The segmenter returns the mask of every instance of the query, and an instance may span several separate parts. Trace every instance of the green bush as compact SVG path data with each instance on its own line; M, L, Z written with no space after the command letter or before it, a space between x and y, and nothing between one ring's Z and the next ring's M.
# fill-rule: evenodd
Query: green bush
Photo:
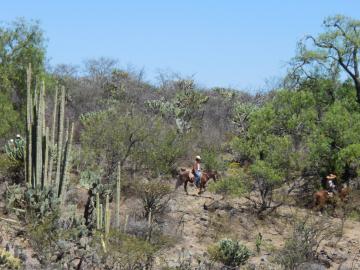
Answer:
M21 269L22 264L21 263L20 259L17 258L13 256L13 255L2 248L0 246L0 268L3 269Z
M205 146L205 147L201 152L202 161L204 165L204 169L210 171L214 171L212 170L218 171L223 170L224 166L224 163L220 159L219 157L221 153L218 149L217 151L214 147L209 146Z
M245 264L248 259L250 258L251 254L250 250L245 246L236 241L228 239L222 239L215 245L209 248L209 252L212 259L217 262L220 262L226 266L235 267Z
M9 135L10 132L14 132L16 129L20 127L20 120L19 113L15 110L13 105L8 96L0 92L0 116L1 114L0 121L0 138L2 138Z

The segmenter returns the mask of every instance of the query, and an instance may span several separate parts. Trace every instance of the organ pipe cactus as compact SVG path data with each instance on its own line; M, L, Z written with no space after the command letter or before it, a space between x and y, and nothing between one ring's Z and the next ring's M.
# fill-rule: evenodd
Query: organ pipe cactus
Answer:
M115 218L115 224L116 228L120 229L120 208L121 184L121 166L119 161L118 166L118 171L116 187L116 193Z
M53 121L51 131L46 125L45 114L46 110L45 97L45 82L41 83L40 88L31 89L31 65L28 66L27 73L27 114L26 123L25 174L27 183L34 189L38 189L42 190L48 186L54 186L56 189L56 194L62 203L64 199L64 192L66 184L69 167L73 134L73 124L64 131L65 90L64 86L61 88L59 101L58 99L58 90L56 90L54 101ZM53 177L54 163L56 170L55 178ZM56 151L55 158L53 153L56 147ZM67 139L63 139L65 133Z
M104 227L105 225L105 237L107 237L109 233L110 229L111 214L109 204L109 195L106 195L105 208L105 222Z
M101 228L101 221L102 217L101 216L101 212L100 207L101 209L100 201L100 197L98 192L96 195L96 218L97 230L100 230Z

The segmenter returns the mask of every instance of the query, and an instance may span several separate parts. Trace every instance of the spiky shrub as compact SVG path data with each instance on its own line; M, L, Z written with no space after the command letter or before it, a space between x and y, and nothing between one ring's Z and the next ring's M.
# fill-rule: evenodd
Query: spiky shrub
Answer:
M220 262L226 266L235 267L245 264L248 259L250 258L251 254L250 250L245 246L238 242L230 239L222 239L215 245L209 248L209 252L212 259L217 262Z
M25 141L20 135L17 135L15 139L11 139L6 143L5 148L6 153L9 158L13 161L22 162L24 161L24 157Z

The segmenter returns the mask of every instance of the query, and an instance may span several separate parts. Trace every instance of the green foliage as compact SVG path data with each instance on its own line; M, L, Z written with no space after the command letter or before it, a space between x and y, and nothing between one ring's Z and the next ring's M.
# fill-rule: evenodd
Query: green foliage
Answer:
M0 268L5 269L21 269L22 265L21 261L10 253L5 250L1 247L0 248Z
M221 239L216 245L209 248L209 252L212 260L223 263L225 266L236 267L245 264L251 255L250 250L245 246L236 241L228 239Z
M149 121L148 117L140 112L125 114L120 110L111 109L94 114L83 116L81 121L84 126L84 131L81 136L81 140L86 160L91 160L92 163L96 163L105 162L105 175L113 179L115 178L116 165L119 161L123 167L125 164L136 165L150 171L152 175L157 176L167 174L173 169L178 158L184 155L186 148L187 137L177 133L175 129L164 122L161 118L155 117Z
M168 117L175 120L179 133L188 133L193 126L193 121L198 118L198 114L202 106L208 101L209 97L200 92L195 90L194 82L191 80L180 80L176 82L176 86L178 89L175 96L171 101L167 101L163 98L158 100L154 100L146 101L145 104L153 113L159 114L164 117Z
M135 151L135 158L139 165L144 165L155 176L164 175L168 174L176 167L176 163L179 158L185 155L187 148L188 139L184 134L184 136L177 133L176 129L166 124L163 120L158 118L159 119L154 120L153 125L148 131L147 138L141 143L139 148Z
M15 184L15 185L8 186L7 190L5 194L6 202L6 206L9 211L13 212L17 212L20 210L19 214L19 218L27 221L33 223L31 224L36 224L48 216L59 210L59 201L55 195L54 197L54 191L50 188L41 190L39 189L34 189L20 186Z
M222 160L220 160L221 151L212 146L204 146L202 150L201 151L201 156L203 165L205 170L212 171L220 171L224 169L224 164Z
M360 21L352 18L341 15L337 15L326 18L323 23L324 28L324 32L315 37L313 36L308 36L298 44L298 51L297 55L293 60L293 69L289 76L290 80L297 81L311 77L339 78L341 73L346 74L353 82L356 87L349 90L357 94L357 102L360 103L360 85L359 68L357 63L360 52L359 43L360 45Z
M19 113L15 110L13 105L7 95L1 92L0 93L0 116L1 114L0 121L0 138L5 137L9 135L10 133L15 131L15 129L19 129L21 127Z
M291 184L304 174L315 176L314 179L324 176L330 172L336 172L343 177L349 177L349 171L359 171L359 151L358 143L360 139L360 117L358 106L354 106L354 95L349 95L345 89L350 88L347 83L337 86L325 79L318 79L305 82L298 91L283 90L276 92L274 98L262 107L254 111L249 116L247 132L241 136L237 136L231 141L231 146L239 161L246 160L253 164L249 168L248 173L255 191L259 194L262 202L260 210L271 207L273 189L280 187L284 183ZM315 186L319 186L319 183L311 183ZM313 87L318 87L318 91Z
M237 129L238 133L242 133L246 132L249 126L249 119L251 114L257 109L259 109L254 104L248 103L241 103L239 102L234 105L232 120Z
M147 137L150 128L153 124L142 113L123 113L122 111L111 108L112 109L86 115L81 118L81 122L84 127L84 130L81 135L81 141L84 151L85 159L98 164L102 161L106 162L104 168L106 176L111 176L115 173L118 162L122 165L129 159L134 156L135 150Z
M240 168L238 164L231 164L227 172L225 177L223 177L220 181L214 182L210 182L209 187L209 191L215 192L227 196L241 196L248 192L249 187L249 183L246 175L242 169Z
M80 176L80 180L79 184L83 187L87 189L90 189L93 185L94 184L98 184L100 183L101 175L99 172L90 170L84 170L86 171L81 171Z
M26 83L24 80L26 73L25 67L30 63L36 68L32 71L36 77L43 74L45 61L45 50L43 32L40 28L38 22L28 21L23 19L19 19L7 25L3 24L0 27L0 92L17 96L18 101L14 104L19 112L21 112L23 116L25 115L26 93ZM5 114L1 114L2 106L0 107L0 115L5 116L5 119L13 119L16 114L9 111ZM1 129L7 127L0 122ZM33 81L31 85L35 86L35 81ZM1 106L4 103L0 101ZM5 121L3 118L0 121Z

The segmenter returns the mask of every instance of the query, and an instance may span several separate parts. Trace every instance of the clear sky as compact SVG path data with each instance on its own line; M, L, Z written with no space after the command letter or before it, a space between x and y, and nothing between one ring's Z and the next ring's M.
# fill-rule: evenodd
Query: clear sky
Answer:
M104 56L118 59L121 66L125 67L130 64L137 68L145 68L146 79L153 81L159 70L170 70L186 76L192 75L201 84L208 87L216 86L231 87L246 89L260 89L265 80L276 78L284 73L286 62L295 54L296 42L304 35L310 33L320 33L322 20L328 15L343 14L360 19L360 0L354 0L224 0L135 0L131 1L109 0L98 1L84 0L40 1L18 0L16 1L2 1L0 11L0 21L7 22L22 17L39 20L47 38L47 54L51 64L63 63L81 65L85 59Z

